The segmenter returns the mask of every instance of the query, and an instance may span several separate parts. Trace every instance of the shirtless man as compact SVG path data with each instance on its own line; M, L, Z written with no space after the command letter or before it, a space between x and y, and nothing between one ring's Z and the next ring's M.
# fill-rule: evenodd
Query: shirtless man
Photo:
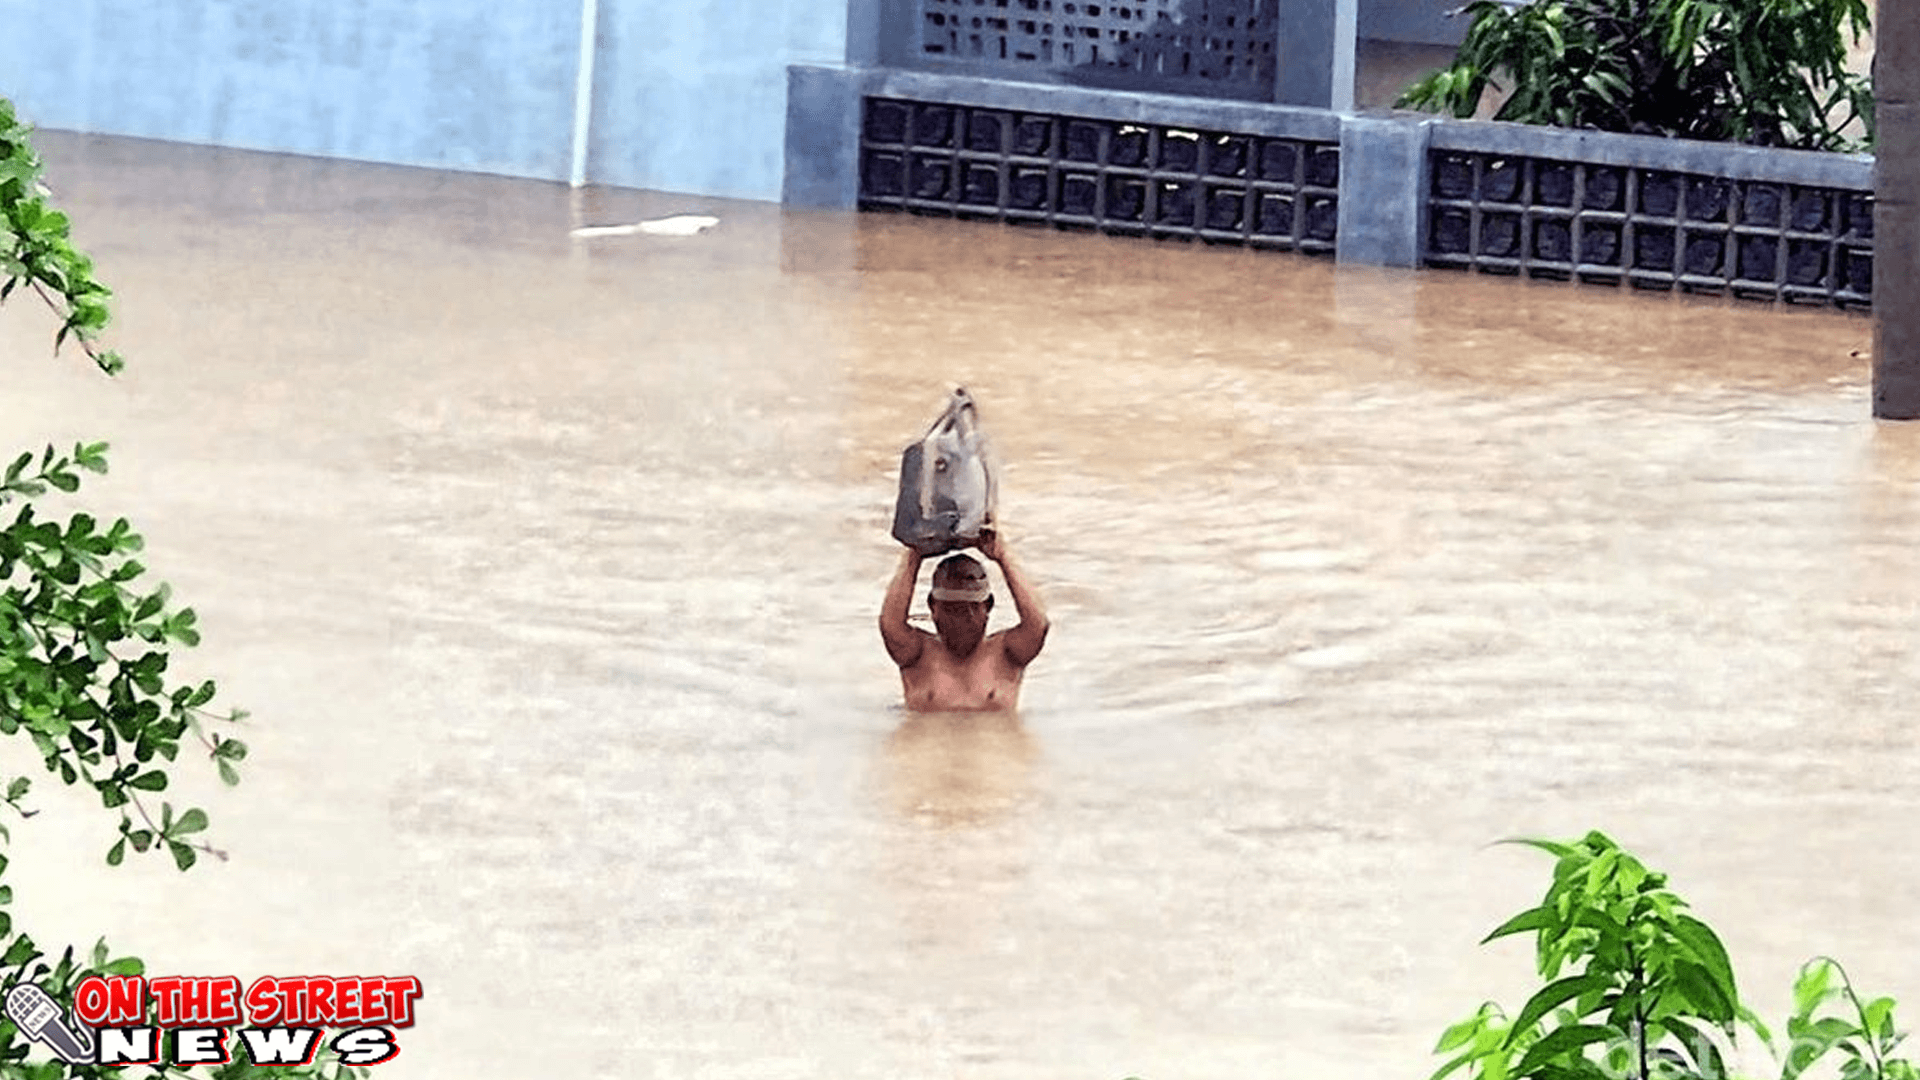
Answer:
M906 707L918 711L1016 709L1024 670L1042 648L1050 625L1045 610L999 535L987 531L976 546L981 553L1001 566L1021 621L1014 627L986 637L985 632L993 599L985 568L965 553L947 557L934 571L929 602L937 634L910 627L907 616L922 557L916 550L905 551L884 600L878 623L889 654L900 669Z

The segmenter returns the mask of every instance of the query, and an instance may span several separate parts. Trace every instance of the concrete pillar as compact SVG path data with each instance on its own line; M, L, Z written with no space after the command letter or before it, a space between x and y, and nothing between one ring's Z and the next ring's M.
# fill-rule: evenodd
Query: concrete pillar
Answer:
M1279 33L1275 101L1280 104L1350 111L1353 105L1358 0L1278 0Z
M1431 122L1376 116L1347 116L1341 123L1337 256L1338 262L1393 267L1417 267L1420 261L1427 192L1427 154Z
M789 66L782 202L794 206L842 209L853 209L858 199L861 82L859 74L845 69L794 64Z
M1907 0L1879 3L1874 67L1877 129L1875 193L1873 416L1888 419L1920 419L1920 306L1911 301L1920 290L1920 5Z

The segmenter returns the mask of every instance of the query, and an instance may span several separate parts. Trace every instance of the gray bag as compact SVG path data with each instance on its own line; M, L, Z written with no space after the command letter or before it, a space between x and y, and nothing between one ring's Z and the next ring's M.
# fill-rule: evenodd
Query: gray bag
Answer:
M943 413L920 441L907 447L903 453L898 497L891 536L928 557L965 547L977 541L982 530L992 527L997 491L989 447L978 420L974 402L964 389L955 389Z

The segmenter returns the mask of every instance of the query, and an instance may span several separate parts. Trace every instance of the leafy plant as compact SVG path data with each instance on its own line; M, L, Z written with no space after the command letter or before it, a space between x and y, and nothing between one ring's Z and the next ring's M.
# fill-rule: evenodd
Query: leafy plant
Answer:
M1431 1078L1439 1080L1461 1070L1479 1080L1726 1080L1739 1029L1749 1029L1772 1051L1772 1034L1741 1001L1726 950L1715 932L1695 916L1659 875L1597 830L1567 844L1534 838L1506 841L1535 847L1556 857L1552 883L1539 904L1508 919L1481 942L1523 933L1534 934L1538 972L1547 981L1512 1019L1493 1001L1443 1032L1434 1053L1453 1055ZM1790 1041L1780 1080L1797 1080L1809 1066L1837 1047L1847 1056L1841 1080L1920 1080L1912 1064L1890 1057L1905 1035L1895 1032L1892 998L1861 1002L1837 963L1821 957L1804 967L1795 986L1796 1011L1786 1024ZM1852 1019L1814 1014L1843 1000L1852 1006Z
M1796 1080L1812 1065L1836 1048L1847 1057L1840 1070L1841 1080L1920 1080L1920 1070L1910 1061L1891 1057L1906 1035L1897 1031L1893 1013L1895 1001L1885 996L1862 1002L1838 961L1818 956L1802 967L1794 986L1794 1012L1786 1024L1790 1047L1780 1080ZM1814 1016L1838 1004L1844 1004L1843 1015Z
M0 734L31 739L47 770L68 785L86 782L105 808L119 813L118 835L105 854L109 865L120 865L128 852L166 852L183 872L203 853L226 856L200 839L209 823L204 810L161 802L156 816L145 800L170 788L168 768L191 736L225 784L237 784L246 745L216 729L241 722L243 711L210 711L215 684L179 682L168 674L172 648L199 644L193 609L175 606L166 584L148 585L141 538L123 517L107 524L82 511L60 521L41 516L37 500L79 489L82 474L106 472L106 443L76 443L70 451L23 452L0 473L0 510L18 506L0 528ZM72 339L109 376L122 368L120 355L97 344L109 320L109 291L94 278L92 264L70 241L68 217L48 204L38 159L10 102L0 97L0 302L23 287L40 296L61 320L53 351ZM57 962L0 909L0 994L24 981L36 983L59 1001L91 974L144 974L139 958L110 959L104 940L81 959L67 946ZM30 1046L10 1020L0 1019L0 1080L139 1076L143 1070L26 1062ZM366 1075L325 1059L306 1066L260 1068L237 1062L213 1069L212 1077ZM30 780L22 776L5 783L3 802L25 819ZM150 1073L191 1077L184 1069L153 1066ZM0 884L0 908L12 901L12 887ZM0 845L11 838L0 824Z
M1401 95L1396 105L1471 117L1487 88L1505 82L1513 90L1494 118L1518 122L1822 150L1848 150L1872 145L1873 97L1870 81L1846 70L1848 46L1870 31L1865 0L1533 0L1515 7L1501 0L1473 0L1460 10L1473 20L1452 65L1418 80ZM1858 119L1866 136L1856 141L1845 132Z
M95 363L109 375L118 373L124 363L117 353L99 348L96 341L110 319L109 290L94 278L91 260L72 246L68 216L49 204L41 175L42 166L29 141L30 128L18 120L11 102L0 97L0 302L4 302L19 286L26 285L62 316L62 325L55 338L55 350L72 337Z
M1482 942L1530 931L1535 937L1539 974L1549 981L1511 1020L1492 1002L1444 1034L1436 1052L1459 1052L1433 1076L1438 1080L1467 1065L1486 1080L1515 1078L1725 1076L1720 1041L1732 1037L1737 1020L1753 1021L1740 1002L1729 960L1715 932L1685 911L1687 904L1667 887L1665 875L1654 873L1600 832L1572 844L1533 839L1514 841L1544 850L1557 858L1552 884L1539 904L1506 921Z

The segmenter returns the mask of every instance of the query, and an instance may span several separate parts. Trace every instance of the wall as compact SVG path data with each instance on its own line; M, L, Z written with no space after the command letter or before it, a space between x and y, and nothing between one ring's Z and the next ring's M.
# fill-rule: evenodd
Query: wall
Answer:
M787 197L789 204L898 211L1272 249L1333 253L1340 261L1387 266L1445 266L1506 275L1866 308L1872 296L1874 158L1600 132L1386 114L1354 114L1254 103L1044 85L900 69L796 66L791 76Z
M206 0L161 4L148 0L0 0L0 92L12 97L25 118L43 127L534 177L565 177L579 24L577 4L519 0L481 5L465 0Z
M581 3L574 0L0 0L0 94L12 98L25 119L41 127L558 180L570 175ZM591 182L771 200L780 196L788 64L840 60L845 52L846 0L772 0L752 5L686 4L660 0L601 0L588 177Z
M779 199L782 175L788 63L839 62L846 53L847 0L758 0L754 4L672 3L667 0L601 0L599 27L601 46L588 173L597 183L768 200Z

